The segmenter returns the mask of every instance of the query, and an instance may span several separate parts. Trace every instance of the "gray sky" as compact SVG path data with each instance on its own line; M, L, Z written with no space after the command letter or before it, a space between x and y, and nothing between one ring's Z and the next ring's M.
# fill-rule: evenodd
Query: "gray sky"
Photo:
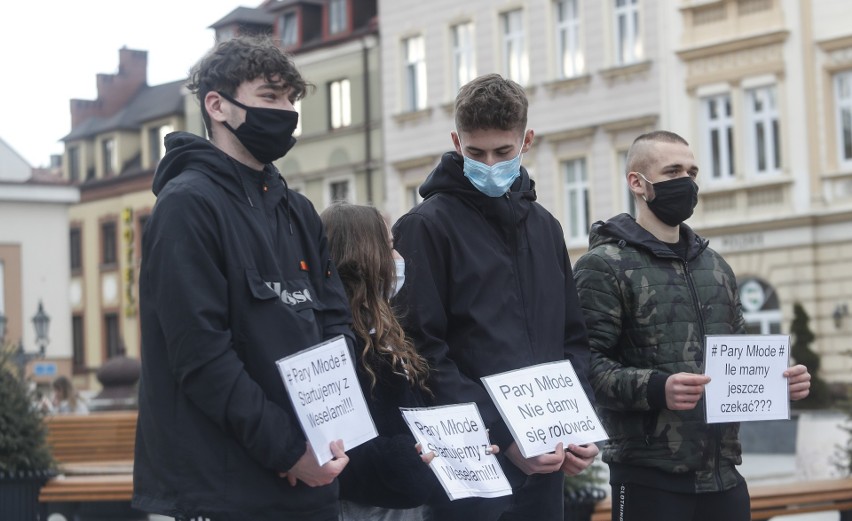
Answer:
M116 73L120 47L148 51L148 85L155 85L185 78L190 67L213 45L214 35L209 26L239 6L257 7L262 0L77 0L5 0L0 3L0 19L4 28L0 33L0 107L0 136L33 166L47 166L51 154L63 152L61 138L70 132L69 99L94 99L96 95L96 73Z

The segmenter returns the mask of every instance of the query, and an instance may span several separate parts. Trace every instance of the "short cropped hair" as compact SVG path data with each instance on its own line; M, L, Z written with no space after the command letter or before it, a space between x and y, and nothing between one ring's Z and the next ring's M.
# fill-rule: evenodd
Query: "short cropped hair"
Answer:
M281 80L290 90L290 100L295 101L303 98L311 85L304 80L289 55L276 45L270 37L236 37L219 43L192 67L186 86L197 98L201 106L202 115L208 134L212 135L211 122L203 100L210 91L219 91L232 97L242 83L262 77L269 81Z
M522 87L514 81L504 78L497 74L489 74L478 77L461 87L457 95L455 103L455 120L456 130L466 132L491 129L504 130L525 130L527 122L528 101Z
M630 172L639 172L644 173L647 169L650 156L649 150L652 144L658 142L677 143L689 146L688 142L683 138L677 134L669 131L661 130L656 130L638 136L633 142L627 154L625 175Z

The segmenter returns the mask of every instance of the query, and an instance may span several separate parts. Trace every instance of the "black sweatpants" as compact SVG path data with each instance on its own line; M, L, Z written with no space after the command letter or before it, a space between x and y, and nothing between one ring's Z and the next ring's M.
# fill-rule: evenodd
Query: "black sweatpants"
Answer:
M707 493L680 493L667 491L631 483L612 484L612 521L657 521L666 520L689 521L750 521L750 499L747 484L743 482L739 485L723 492Z

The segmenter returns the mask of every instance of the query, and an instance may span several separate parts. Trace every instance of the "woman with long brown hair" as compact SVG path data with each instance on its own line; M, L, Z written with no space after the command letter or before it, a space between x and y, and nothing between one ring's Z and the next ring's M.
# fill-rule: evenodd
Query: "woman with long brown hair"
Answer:
M358 377L378 432L378 437L347 452L351 461L339 476L342 520L361 520L410 521L422 519L421 505L425 504L436 490L440 491L437 480L427 465L433 454L420 455L414 439L406 425L398 408L425 406L424 396L429 394L427 386L428 366L406 337L389 302L395 288L396 272L388 228L379 211L372 207L337 202L320 214L328 237L329 250L349 298L357 344L356 348Z

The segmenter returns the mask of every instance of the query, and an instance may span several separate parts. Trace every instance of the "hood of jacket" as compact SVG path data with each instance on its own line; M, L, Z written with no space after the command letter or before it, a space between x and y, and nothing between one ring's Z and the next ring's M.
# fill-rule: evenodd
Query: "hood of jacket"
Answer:
M505 195L498 197L490 197L477 190L463 174L463 157L455 151L444 153L440 162L428 176L419 191L424 200L443 195L457 198L467 205L476 209L492 227L496 229L510 247L517 248L519 226L523 226L536 199L534 183L525 168L521 167L519 176Z
M172 132L165 137L166 152L156 169L151 190L157 196L169 182L188 170L194 170L202 173L239 200L255 206L241 171L254 171L247 166L242 165L214 145L209 140L187 132ZM271 179L280 178L283 184L283 179L273 165L269 164L264 167L263 175L271 185ZM274 190L283 198L284 190ZM258 176L249 183L260 181L262 177Z
M597 221L591 227L589 235L589 250L593 249L598 246L609 243L617 243L621 246L630 245L638 249L647 251L656 256L668 258L676 256L668 245L661 241L640 225L636 221L631 215L624 213L616 216L605 222ZM709 246L709 241L699 236L686 224L680 224L680 237L686 239L688 245L687 250L686 260L690 261L694 259Z

